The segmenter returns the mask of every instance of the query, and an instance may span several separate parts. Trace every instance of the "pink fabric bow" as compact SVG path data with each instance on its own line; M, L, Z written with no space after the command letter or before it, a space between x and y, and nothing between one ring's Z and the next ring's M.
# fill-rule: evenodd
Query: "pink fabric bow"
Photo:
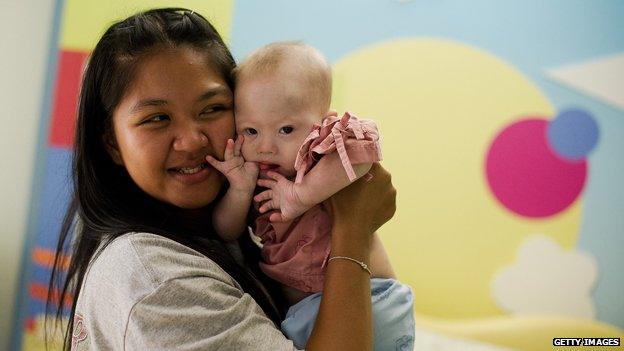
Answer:
M352 165L357 164L379 162L382 158L378 128L373 120L360 120L350 112L346 112L340 119L334 114L327 117L323 120L321 125L315 124L312 130L304 141L298 152L294 167L297 172L294 183L300 183L305 175L323 155L336 151L338 152L340 159L350 181L355 180L356 176Z

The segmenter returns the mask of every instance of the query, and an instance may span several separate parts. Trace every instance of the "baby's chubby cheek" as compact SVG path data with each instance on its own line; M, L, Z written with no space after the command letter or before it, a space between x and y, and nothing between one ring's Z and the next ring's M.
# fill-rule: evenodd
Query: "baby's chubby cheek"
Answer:
M244 141L242 146L241 149L241 153L245 161L249 161L254 162L256 161L254 157L256 154L251 146L248 142Z

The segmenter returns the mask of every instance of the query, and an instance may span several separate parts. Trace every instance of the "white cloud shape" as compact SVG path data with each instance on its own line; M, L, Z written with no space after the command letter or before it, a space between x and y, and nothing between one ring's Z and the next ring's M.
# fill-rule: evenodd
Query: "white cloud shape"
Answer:
M624 52L607 57L600 58L589 61L548 69L546 71L546 75L551 79L559 83L578 90L615 106L624 110Z
M597 265L594 257L585 252L565 250L551 238L543 235L535 235L527 238L519 247L516 260L513 264L502 269L494 276L491 288L491 293L494 300L500 307L509 312L520 314L550 314L563 315L586 318L592 318L596 315L591 293L597 277Z

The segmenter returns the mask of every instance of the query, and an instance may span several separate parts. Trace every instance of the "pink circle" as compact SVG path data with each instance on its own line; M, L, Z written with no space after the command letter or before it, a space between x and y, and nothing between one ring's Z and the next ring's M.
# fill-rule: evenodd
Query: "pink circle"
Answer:
M507 208L513 212L526 217L546 217L557 213L563 210L573 203L584 187L587 173L587 164L585 160L573 162L559 157L551 151L547 143L547 131L548 121L540 118L531 117L507 126L493 141L486 156L486 174L490 188L497 199Z

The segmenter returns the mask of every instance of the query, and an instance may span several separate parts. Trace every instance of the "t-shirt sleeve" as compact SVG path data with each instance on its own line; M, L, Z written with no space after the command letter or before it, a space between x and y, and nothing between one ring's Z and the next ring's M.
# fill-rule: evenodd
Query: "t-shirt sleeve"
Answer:
M292 342L285 337L266 316L250 295L242 293L239 289L226 282L210 277L199 276L173 279L162 283L151 293L140 300L133 306L128 318L124 339L125 350L223 350L296 350Z

